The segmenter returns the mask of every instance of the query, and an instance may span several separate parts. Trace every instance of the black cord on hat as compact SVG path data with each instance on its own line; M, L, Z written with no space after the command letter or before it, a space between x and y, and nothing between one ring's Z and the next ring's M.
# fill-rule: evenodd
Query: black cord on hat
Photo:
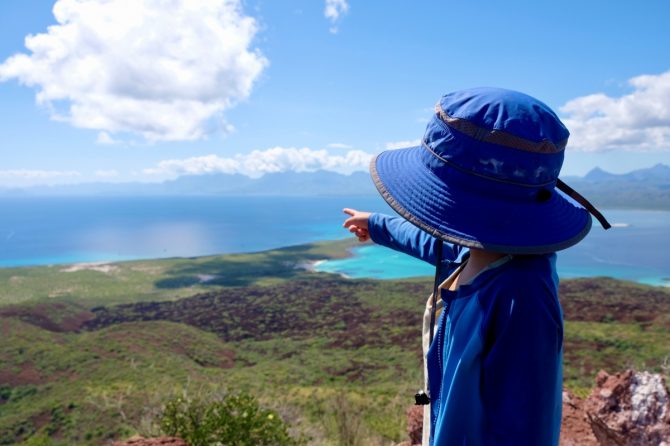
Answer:
M585 198L561 180L557 178L556 187L567 195L581 205L593 215L600 223L602 227L606 230L611 228L610 224L604 216Z

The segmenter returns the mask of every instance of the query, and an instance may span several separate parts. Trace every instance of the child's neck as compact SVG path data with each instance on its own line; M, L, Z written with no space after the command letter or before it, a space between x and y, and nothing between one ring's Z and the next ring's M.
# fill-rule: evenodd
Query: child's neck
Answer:
M499 259L507 255L502 253L488 251L475 248L470 248L470 254L469 259L465 269L470 269L475 270L478 272L485 268L490 264Z
M474 248L470 248L470 256L465 266L455 279L449 288L454 291L460 284L468 282L489 265L502 257L506 256L506 254L493 252Z

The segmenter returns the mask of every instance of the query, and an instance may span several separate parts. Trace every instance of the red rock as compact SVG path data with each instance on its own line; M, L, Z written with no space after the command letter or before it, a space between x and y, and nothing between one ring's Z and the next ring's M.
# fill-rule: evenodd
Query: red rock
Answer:
M413 405L408 408L406 413L407 415L407 430L409 438L408 446L417 445L421 445L422 441L423 421L423 410L424 406Z
M596 386L586 400L581 400L565 392L563 402L563 419L560 446L670 446L670 397L665 383L661 375L628 370L615 375L610 375L603 371L599 372L596 378Z
M594 435L590 424L583 409L584 401L571 394L569 391L563 391L563 398L562 421L559 446L600 446Z
M651 446L670 446L670 396L665 381L660 374L628 370L615 375L609 375L602 371L598 374L596 387L586 401L584 406L595 436L602 445Z
M665 381L660 374L628 370L615 375L610 375L603 371L599 372L596 378L596 385L587 399L583 400L565 391L563 395L563 414L559 446L670 446L670 397ZM411 406L407 411L408 440L397 446L421 445L423 414L423 406Z

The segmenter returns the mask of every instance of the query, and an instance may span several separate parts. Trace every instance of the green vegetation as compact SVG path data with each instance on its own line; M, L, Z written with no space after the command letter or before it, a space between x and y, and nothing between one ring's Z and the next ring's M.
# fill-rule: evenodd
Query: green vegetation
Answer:
M420 336L423 305L430 290L430 279L393 281L349 280L296 268L301 262L345 254L346 242L305 246L248 255L115 263L115 274L96 271L62 272L65 267L0 269L4 281L15 281L11 288L1 285L0 336L0 445L99 445L110 439L158 433L165 413L176 424L180 413L205 414L217 395L247 395L259 404L258 414L275 414L290 427L290 438L304 438L310 444L385 444L405 439L405 412L422 380ZM581 279L562 282L560 293L565 316L565 383L572 390L583 395L599 369L615 372L631 367L667 372L662 366L670 354L670 291L608 279ZM68 295L50 297L40 294L50 284L79 290ZM197 285L175 279L200 275L218 277ZM130 278L130 271L140 265L147 271L145 278ZM183 425L180 435L199 435ZM92 276L85 287L78 276ZM35 282L13 279L19 273ZM185 401L200 401L191 407Z
M669 370L663 368L670 356L670 293L667 289L604 278L568 280L561 283L560 293L565 319L564 362L564 380L567 387L582 395L592 387L595 374L602 369L611 373L631 368L665 373L667 379Z
M46 434L54 438L64 440L64 444L100 444L107 439L126 436L138 429L134 425L143 418L146 403L161 405L156 399L188 383L200 383L213 381L215 375L221 376L232 363L233 352L215 336L184 325L162 322L120 325L92 333L56 333L10 318L2 318L0 327L4 340L0 347L0 372L3 385L3 402L0 406L0 444L13 444L35 434ZM202 358L207 358L205 365L200 365Z
M340 258L348 255L347 249L354 244L351 240L334 242L322 242L278 249L264 252L228 255L119 262L102 265L90 264L42 266L35 267L0 268L0 306L21 303L28 301L48 301L70 302L86 307L143 301L158 301L179 299L199 292L233 286L270 285L298 278L313 277L306 269L301 267L309 262L323 259Z
M254 397L247 394L227 395L220 400L206 401L196 399L188 400L178 397L167 402L160 421L161 428L166 435L179 437L187 441L190 446L209 446L215 444L243 446L296 446L304 443L289 436L288 427L275 411L262 409Z
M581 396L593 386L593 378L598 370L603 369L611 373L627 369L646 370L666 373L666 380L668 370L663 370L663 361L670 356L670 330L663 327L646 328L639 324L566 321L565 360L564 380L567 386Z

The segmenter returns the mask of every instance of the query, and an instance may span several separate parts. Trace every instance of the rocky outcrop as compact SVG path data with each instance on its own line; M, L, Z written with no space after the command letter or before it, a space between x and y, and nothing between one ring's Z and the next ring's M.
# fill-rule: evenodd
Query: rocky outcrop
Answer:
M563 394L563 413L560 446L670 446L670 396L665 381L660 374L628 370L622 373L610 375L603 371L598 372L595 387L586 399L580 399L566 390ZM422 407L414 406L407 410L408 440L397 446L406 446L421 445Z
M599 372L596 378L596 386L583 404L583 412L591 427L598 446L670 446L670 398L665 381L660 374L628 370L622 373L610 375L603 371Z
M574 396L568 391L563 391L563 398L562 422L559 446L599 446L591 428L591 424L584 411L584 401Z

